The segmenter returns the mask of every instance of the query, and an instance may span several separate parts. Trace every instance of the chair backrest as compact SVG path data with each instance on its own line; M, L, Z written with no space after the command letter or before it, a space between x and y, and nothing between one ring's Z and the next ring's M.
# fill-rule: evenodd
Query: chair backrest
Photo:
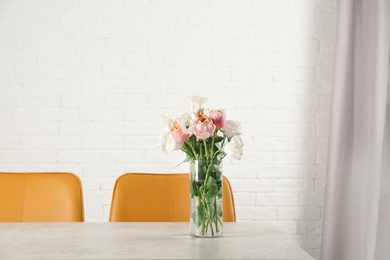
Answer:
M82 187L80 179L74 173L59 173L61 172L45 173L38 172L32 173L22 173L0 172L0 222L84 222L84 212Z
M115 185L112 198L111 209L109 221L112 222L189 222L190 218L190 191L189 174L159 174L137 173L126 173L118 178ZM223 175L223 220L226 222L236 222L234 199L232 190L229 182L227 178Z

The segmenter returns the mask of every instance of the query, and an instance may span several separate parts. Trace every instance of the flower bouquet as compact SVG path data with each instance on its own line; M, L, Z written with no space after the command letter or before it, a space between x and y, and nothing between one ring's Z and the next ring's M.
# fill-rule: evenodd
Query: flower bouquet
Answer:
M191 175L190 176L190 188L191 208L190 212L191 234L195 236L209 237L220 236L222 232L222 160L226 155L230 155L237 160L241 159L243 151L243 144L240 131L240 123L236 121L226 120L226 114L224 110L208 110L203 108L203 104L207 101L207 98L198 96L188 97L191 104L191 111L185 113L178 118L173 120L171 116L166 113L161 116L161 123L163 130L158 147L162 151L168 152L176 150L182 150L186 155L186 159L182 162L190 162Z

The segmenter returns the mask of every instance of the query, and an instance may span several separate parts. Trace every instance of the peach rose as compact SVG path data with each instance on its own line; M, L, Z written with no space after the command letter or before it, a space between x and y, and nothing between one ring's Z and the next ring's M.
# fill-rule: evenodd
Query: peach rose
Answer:
M204 140L210 137L214 132L216 128L216 127L212 120L205 115L203 114L198 114L197 116L198 118L195 125L195 135L200 139Z
M176 122L172 127L170 130L171 133L174 139L177 143L183 143L188 139L190 135L189 134L185 134L181 128L179 124L179 123Z

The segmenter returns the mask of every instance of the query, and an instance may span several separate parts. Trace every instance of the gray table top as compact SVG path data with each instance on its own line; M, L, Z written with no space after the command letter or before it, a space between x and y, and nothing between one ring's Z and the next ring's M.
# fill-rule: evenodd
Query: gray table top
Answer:
M0 259L280 259L314 259L270 223L250 222L224 223L224 233L222 237L216 238L194 238L189 235L189 223L98 223L88 222L84 223L0 223Z

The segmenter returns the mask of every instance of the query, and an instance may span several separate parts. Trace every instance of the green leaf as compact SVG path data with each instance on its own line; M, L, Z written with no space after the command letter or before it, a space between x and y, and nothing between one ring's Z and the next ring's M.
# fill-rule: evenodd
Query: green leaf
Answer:
M202 204L199 204L196 209L192 212L191 217L195 224L198 228L203 224L204 216L204 209Z
M214 143L218 143L222 141L225 137L217 136L215 136Z
M177 167L184 163L189 162L194 159L188 157L176 166Z
M213 177L209 176L206 184L206 189L208 190L214 185L214 181Z
M208 200L210 200L218 194L218 190L217 185L216 187L215 185L211 187L207 192L205 196Z

